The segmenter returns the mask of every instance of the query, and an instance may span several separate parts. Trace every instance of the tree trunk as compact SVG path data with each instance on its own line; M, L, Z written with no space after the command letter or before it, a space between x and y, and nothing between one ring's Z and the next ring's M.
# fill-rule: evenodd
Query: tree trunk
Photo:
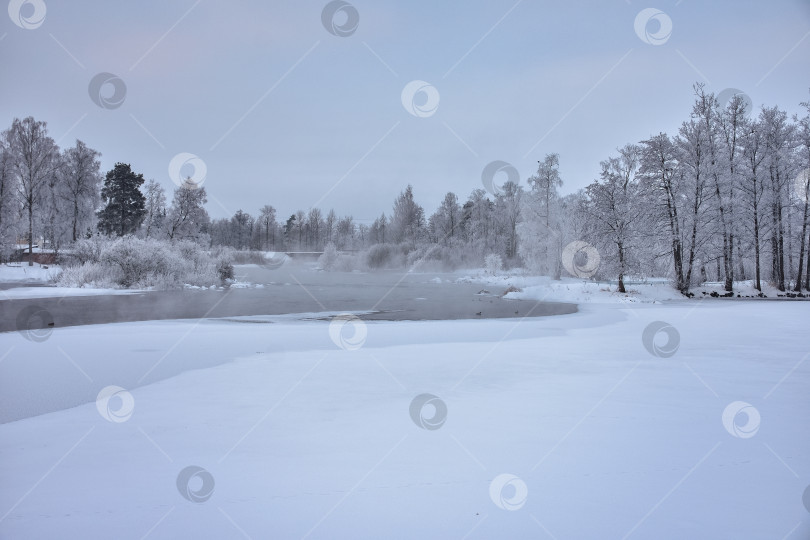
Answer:
M779 256L777 261L778 265L777 267L779 272L779 291L785 291L785 275L784 252L784 227L782 217L781 203L778 203L777 209L778 229L778 250Z
M779 259L780 255L779 250L779 241L778 237L779 225L777 214L777 204L775 199L771 204L771 215L772 227L770 243L771 243L771 279L780 291L784 291L784 287L780 285L780 278Z
M794 291L801 291L802 279L803 262L806 245L806 240L808 221L808 215L810 212L810 198L806 198L804 208L801 237L800 250L798 260L798 270L795 284Z
M75 243L77 240L78 231L77 233L78 212L79 214L78 207L78 202L74 197L74 211L72 227L72 241Z
M691 233L690 249L687 273L685 280L685 289L687 289L681 293L687 293L691 285L691 281L695 257L696 240L698 224L699 208L699 194L696 194L693 216L693 221Z
M759 209L757 195L757 166L756 162L752 161L752 205L755 261L755 279L756 281L755 288L761 292L761 255L759 229Z
M33 197L29 202L28 206L29 228L29 257L28 266L33 266Z
M786 251L787 255L787 264L785 267L786 286L789 288L794 281L795 277L793 273L794 266L793 251L793 240L792 221L792 217L790 214L792 209L792 205L788 207L787 226L787 236L788 246Z
M715 172L715 191L718 198L718 209L722 228L723 246L723 255L724 289L728 292L733 291L733 274L728 226L719 183L718 175Z
M728 238L728 256L726 272L726 292L731 292L734 288L734 231L729 229Z
M746 273L744 263L743 251L742 246L741 240L739 236L737 236L737 249L739 265L739 279L745 282L746 278Z
M562 235L561 231L558 231L556 246L556 254L554 268L554 280L558 281L561 279L562 265L562 253L563 249L562 242Z
M683 248L680 236L679 226L677 214L677 208L674 204L674 198L669 187L666 188L667 196L667 209L668 213L673 257L673 263L676 277L677 289L683 293L687 292L688 288L684 280L683 269Z
M619 266L618 287L618 293L626 293L624 282L624 250L623 245L620 241L617 245L618 247Z
M774 284L778 284L778 243L776 238L776 234L775 229L771 234L770 242L771 246L771 280Z
M805 272L805 289L809 291L810 291L810 247L807 251L807 256Z

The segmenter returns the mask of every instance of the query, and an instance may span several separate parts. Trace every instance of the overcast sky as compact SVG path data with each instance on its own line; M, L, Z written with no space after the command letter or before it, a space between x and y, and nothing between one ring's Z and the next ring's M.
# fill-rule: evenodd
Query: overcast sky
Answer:
M496 159L515 165L524 184L546 153L559 152L565 192L575 191L597 178L599 162L620 146L662 131L674 133L691 108L693 83L701 81L714 93L733 87L748 94L756 107L776 104L793 114L810 95L810 0L744 1L663 0L650 4L636 0L585 1L353 0L349 6L321 0L270 1L163 0L130 2L106 0L12 0L0 26L0 121L5 130L14 117L33 116L48 123L50 133L62 148L80 139L101 152L104 171L120 160L172 190L169 164L180 153L199 157L180 168L182 174L203 174L212 217L227 217L240 208L254 215L263 204L275 205L281 219L314 205L366 221L390 210L394 197L410 182L417 200L431 213L448 190L463 200L481 184L482 168ZM405 87L423 89L410 96Z

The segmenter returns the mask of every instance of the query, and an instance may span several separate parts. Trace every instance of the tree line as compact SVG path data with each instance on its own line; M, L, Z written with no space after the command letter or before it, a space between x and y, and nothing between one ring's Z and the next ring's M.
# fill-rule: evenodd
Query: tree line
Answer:
M810 289L810 250L808 244L808 223L810 210L810 101L801 104L808 114L790 117L777 107L762 107L756 116L749 110L742 95L733 96L723 107L701 83L694 86L695 99L688 119L683 122L675 135L661 133L634 144L627 144L601 163L601 176L582 192L561 200L559 206L569 216L556 227L567 227L568 233L594 243L606 261L605 270L618 276L620 291L626 274L669 275L678 289L687 294L692 285L712 279L722 282L729 294L736 280L751 280L760 292L765 279L781 291Z
M105 176L101 174L100 153L78 139L72 147L61 150L48 134L47 123L28 117L13 120L11 127L0 134L0 257L7 260L20 250L20 243L27 245L30 265L35 243L56 253L82 239L96 235L117 236L137 235L143 238L158 238L206 241L205 231L210 220L204 206L206 199L205 189L194 185L189 179L175 190L171 204L167 205L164 189L154 180L145 183L143 175L133 171L127 163L117 163Z
M290 251L323 251L328 247L344 252L366 252L379 245L389 246L412 262L431 260L447 268L481 266L488 255L498 255L511 267L521 266L558 279L565 273L579 277L616 279L623 293L626 277L667 276L684 295L696 284L716 279L731 293L735 281L751 279L760 291L765 280L781 290L810 288L810 184L810 101L801 104L808 114L790 117L777 107L763 106L755 115L741 95L722 105L702 84L696 84L692 109L676 134L661 133L621 147L600 163L601 175L582 190L563 195L558 154L548 153L524 186L513 179L488 190L474 189L463 203L454 192L448 192L430 217L416 201L411 185L397 195L388 215L384 212L369 225L317 208L296 211L284 220L271 205L264 205L255 217L240 209L232 217L211 220L205 210L206 190L189 179L174 190L170 204L161 185L120 162L102 178L98 153L80 141L61 152L47 134L46 124L30 118L15 121L0 137L0 242L6 255L10 246L25 237L30 247L37 237L56 250L92 234L168 240L191 240L205 247L226 246L239 250ZM377 260L385 250L376 249L372 259Z

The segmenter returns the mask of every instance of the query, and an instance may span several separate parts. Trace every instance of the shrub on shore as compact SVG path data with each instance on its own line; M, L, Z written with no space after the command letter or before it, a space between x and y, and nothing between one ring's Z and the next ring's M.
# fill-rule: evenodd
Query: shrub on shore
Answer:
M229 249L217 248L208 252L197 244L187 241L170 242L151 239L142 239L129 236L115 239L99 238L80 240L73 248L72 263L65 266L57 281L60 286L76 287L131 288L173 289L189 285L205 287L224 283L233 278L232 254Z

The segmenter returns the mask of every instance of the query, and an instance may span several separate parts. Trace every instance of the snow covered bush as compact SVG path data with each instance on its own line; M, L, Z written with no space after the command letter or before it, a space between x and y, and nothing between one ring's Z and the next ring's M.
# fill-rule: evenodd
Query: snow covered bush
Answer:
M497 254L491 254L486 256L485 261L485 268L487 273L491 275L495 275L502 270L503 262L501 256Z
M457 245L447 245L433 244L418 248L407 255L408 267L414 271L453 271L469 262L463 250Z
M365 254L365 264L372 270L404 266L404 255L401 249L396 244L380 243L370 247Z
M330 242L325 246L323 254L318 258L318 265L322 270L329 271L335 271L339 256L335 244Z
M336 271L345 272L361 271L365 269L362 259L356 254L348 254L344 253L339 255L335 267Z
M435 271L443 269L444 252L441 246L434 244L433 245L423 246L416 249L408 253L407 258L407 265L410 270L417 271Z
M234 279L234 258L235 252L230 248L222 246L214 247L210 254L215 262L217 274L222 284Z
M229 261L225 260L217 260L217 274L219 277L221 282L225 282L228 280L234 280L234 267Z
M66 268L59 278L59 285L73 287L89 286L96 287L149 288L164 289L179 288L185 285L208 286L221 283L233 277L233 268L228 251L221 250L212 255L201 248L198 244L188 241L172 242L128 237L77 242L76 259L84 262L77 266Z
M169 247L172 254L180 255L181 270L179 275L183 284L187 284L199 286L207 286L215 283L218 279L223 282L227 279L233 279L232 266L230 270L230 277L222 279L219 271L222 261L215 257L207 251L203 250L199 244L186 240L173 242ZM224 273L228 273L227 265L223 265L222 269Z
M95 263L99 262L102 250L102 246L105 241L103 238L96 236L96 237L81 239L74 243L70 251L79 264L91 263Z
M325 247L324 253L319 257L318 262L320 269L327 271L350 272L364 269L365 267L362 258L356 254L348 253L339 253L334 244L330 243Z
M83 287L94 288L119 288L121 285L116 282L114 277L107 267L97 262L87 262L80 265L63 267L63 268L57 279L57 284L62 287L72 287L79 288Z
M147 287L154 284L155 278L178 272L179 268L175 263L179 262L166 248L163 243L155 240L142 240L132 237L125 237L116 240L102 250L100 262L109 268L115 277L116 282L123 287L127 288L137 285ZM161 284L165 286L165 279L161 279Z
M11 260L15 252L16 248L14 241L14 236L11 234L3 234L3 230L0 230L0 262L6 262Z

